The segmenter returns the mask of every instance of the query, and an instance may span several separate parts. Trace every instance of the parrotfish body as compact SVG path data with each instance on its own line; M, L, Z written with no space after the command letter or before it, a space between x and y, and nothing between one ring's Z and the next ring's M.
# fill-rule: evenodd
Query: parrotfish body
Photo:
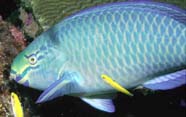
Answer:
M101 77L102 74L105 74L112 78L111 82L115 82L115 84L119 84L127 89L136 87L140 85L155 90L164 90L177 87L186 83L186 13L185 11L170 5L151 2L125 2L123 3L116 3L108 4L84 10L69 17L54 26L39 36L23 51L16 57L12 65L11 75L17 82L30 87L44 91L37 101L38 103L47 101L60 96L66 95L70 95L82 98L86 102L94 107L107 112L114 112L114 107L111 100L112 95L118 91L104 81Z

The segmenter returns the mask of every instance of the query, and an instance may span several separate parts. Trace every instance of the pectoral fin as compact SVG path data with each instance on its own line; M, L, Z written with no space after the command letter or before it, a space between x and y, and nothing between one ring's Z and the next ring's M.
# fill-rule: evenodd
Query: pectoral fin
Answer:
M115 107L111 99L93 99L85 98L81 98L82 100L90 105L95 108L106 112L111 112L109 113L115 112Z
M162 76L156 78L152 80L148 81L143 84L144 87L154 90L166 90L178 87L182 85L186 84L186 70L184 69L185 70L177 71L177 72Z
M64 81L60 79L61 80L58 80L51 85L45 90L44 91L39 97L36 102L36 103L40 103L45 102L51 100L55 98L63 95L66 94L67 91L66 88L67 87L71 85L71 81L67 80L68 81Z
M123 87L118 83L113 80L111 80L113 79L108 76L104 74L100 76L102 77L101 78L107 83L115 89L127 95L132 96L134 95L128 91L128 90Z
M75 79L79 79L77 78L80 77L76 72L70 72L72 73L67 72L65 73L64 73L62 77L58 80L53 83L45 90L44 91L39 97L36 102L37 103L39 103L51 100L57 97L62 96L64 95L78 92L80 89Z

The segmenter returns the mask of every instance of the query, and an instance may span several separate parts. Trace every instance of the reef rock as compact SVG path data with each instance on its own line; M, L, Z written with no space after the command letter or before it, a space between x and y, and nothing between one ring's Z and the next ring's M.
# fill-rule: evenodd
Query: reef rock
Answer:
M10 66L14 57L23 49L25 48L25 39L23 33L19 31L16 27L2 20L2 18L0 15L0 63L1 61L0 68L0 117L9 116L10 116L13 114L11 109L10 94L9 90L10 88L8 85L9 78Z

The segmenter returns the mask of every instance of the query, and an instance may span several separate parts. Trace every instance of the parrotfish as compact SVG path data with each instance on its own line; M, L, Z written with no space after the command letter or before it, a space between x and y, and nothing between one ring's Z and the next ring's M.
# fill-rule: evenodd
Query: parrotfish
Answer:
M112 100L117 91L119 91L133 97L133 94L127 90L140 86L154 90L166 90L178 87L182 85L186 84L186 11L171 5L153 2L121 2L117 3L112 3L86 9L70 16L61 21L39 36L24 50L15 58L11 67L11 71L10 78L12 78L20 84L43 91L42 93L36 102L38 103L45 102L64 95L79 97L84 101L97 109L108 112L114 112L115 108Z

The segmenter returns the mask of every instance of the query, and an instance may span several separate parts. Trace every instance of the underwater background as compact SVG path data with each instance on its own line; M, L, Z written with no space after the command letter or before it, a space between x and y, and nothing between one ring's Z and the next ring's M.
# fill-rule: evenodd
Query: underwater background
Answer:
M72 97L68 96L64 96L49 102L41 104L35 104L35 102L41 93L40 91L39 91L22 86L14 82L9 80L10 66L14 57L22 50L38 35L52 26L56 23L68 16L80 10L101 4L115 2L128 1L126 0L0 0L0 117L14 116L12 109L11 97L10 93L14 92L18 95L23 107L25 117L163 117L167 116L172 117L186 117L186 101L185 103L186 96L185 92L186 90L185 86L180 87L172 90L164 91L155 91L155 92L145 89L139 89L132 91L135 96L131 97L118 93L118 96L114 99L114 103L116 106L116 112L112 114L102 112L91 107L77 98ZM175 5L183 9L186 9L186 0L151 0L153 1L167 3ZM138 1L136 0L129 0L132 1Z

